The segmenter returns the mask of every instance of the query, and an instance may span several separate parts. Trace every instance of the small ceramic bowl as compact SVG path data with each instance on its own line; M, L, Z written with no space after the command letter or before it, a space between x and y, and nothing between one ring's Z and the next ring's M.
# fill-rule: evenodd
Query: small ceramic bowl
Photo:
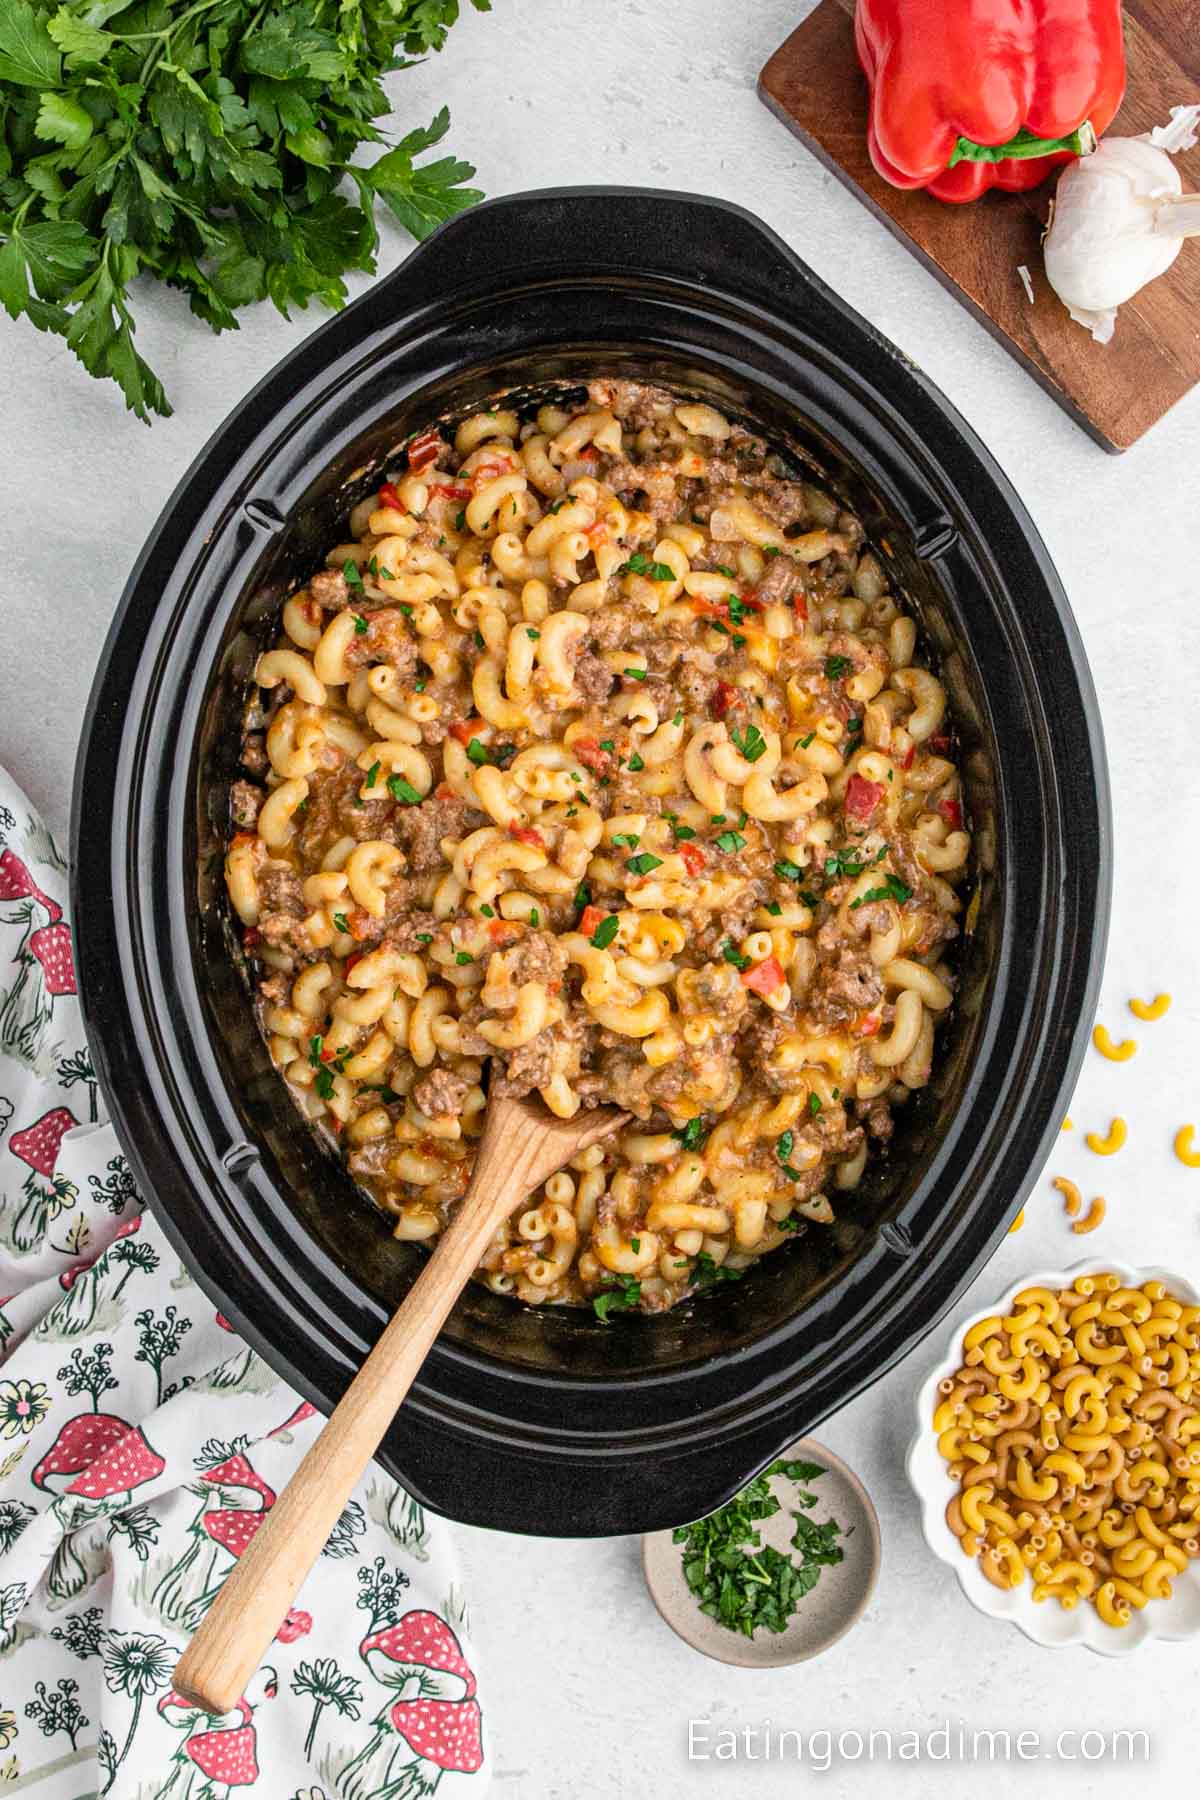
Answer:
M819 1580L781 1634L758 1629L752 1638L743 1637L702 1613L683 1576L681 1548L669 1530L647 1533L642 1540L643 1571L652 1599L664 1620L689 1646L718 1661L744 1667L773 1669L817 1657L850 1630L865 1610L875 1586L882 1557L877 1512L861 1482L840 1458L812 1439L801 1439L780 1453L781 1459L812 1461L826 1471L810 1483L818 1502L804 1515L818 1524L835 1518L846 1534L839 1540L845 1552L843 1562L822 1569ZM757 1526L762 1543L787 1553L793 1526L789 1492L795 1484L780 1475L771 1483L781 1511Z
M1015 1589L998 1589L986 1577L977 1558L965 1555L944 1514L957 1488L938 1449L932 1423L939 1383L961 1368L963 1335L975 1324L997 1313L1010 1313L1015 1295L1028 1287L1045 1286L1056 1290L1070 1286L1078 1275L1100 1269L1113 1271L1130 1287L1158 1279L1175 1295L1189 1304L1200 1303L1197 1286L1180 1276L1159 1268L1136 1268L1097 1254L1060 1271L1036 1272L1017 1281L998 1302L961 1320L953 1330L946 1352L920 1389L916 1401L917 1429L907 1457L907 1473L920 1504L923 1532L932 1551L954 1571L966 1596L979 1611L1014 1624L1036 1643L1050 1648L1081 1644L1098 1653L1120 1658L1152 1639L1179 1640L1200 1634L1200 1559L1192 1560L1176 1580L1170 1600L1155 1600L1133 1613L1128 1625L1119 1629L1106 1625L1090 1602L1083 1601L1069 1611L1052 1600L1035 1603L1028 1579Z

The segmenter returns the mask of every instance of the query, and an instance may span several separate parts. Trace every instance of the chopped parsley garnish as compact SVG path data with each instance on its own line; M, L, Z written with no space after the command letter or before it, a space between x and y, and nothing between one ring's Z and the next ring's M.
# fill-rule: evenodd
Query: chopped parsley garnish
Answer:
M678 1140L684 1149L691 1151L697 1150L708 1135L701 1116L691 1118L681 1127L672 1129L671 1135Z
M781 916L782 908L778 902L770 902L765 906L765 910L773 917L777 917Z
M417 941L423 944L428 944L433 941L433 933L416 933Z
M623 670L623 674L625 678L640 681L646 681L648 674L648 670L630 667Z
M683 723L684 717L683 708L678 708L673 716L672 722L674 726L679 726Z
M394 775L388 778L386 785L396 803L410 806L422 804L422 796L415 786L405 778Z
M623 1275L605 1277L612 1284L606 1290L593 1298L593 1308L596 1316L601 1322L608 1323L610 1312L637 1309L641 1296L641 1284L636 1278Z
M422 693L426 690L427 684L426 680L423 678L417 680L414 684L414 691L418 693Z
M854 735L862 731L862 719L854 716L846 720L846 730L848 734Z
M586 882L582 882L578 885L574 898L574 904L579 911L583 911L591 902L591 892Z
M539 927L540 923L540 911L536 908L531 908L529 916L529 923L535 928Z
M410 603L400 602L398 605L398 609L407 620L411 622L414 617L414 609Z
M355 631L356 635L366 635L369 630L368 622L361 615L353 614Z
M649 853L643 853L628 860L626 865L628 872L636 876L646 875L662 865L662 859Z
M342 572L347 584L352 590L361 592L364 586L362 574L357 562L349 558L343 562Z
M570 496L565 496L553 502L547 510L550 516L554 516L566 506L570 503Z
M526 627L526 635L529 640L536 641L540 639L540 631L533 627Z
M810 1115L815 1118L819 1115L822 1107L822 1103L819 1097L815 1092L810 1092L808 1104Z
M350 928L345 914L341 912L333 914L333 922L336 929L342 933L348 935L350 934Z
M745 846L747 840L742 833L732 830L721 832L714 841L717 849L725 853L730 853L738 851Z
M726 565L718 564L714 566L715 572L719 573L730 579L736 579L736 570Z
M751 958L738 952L731 940L726 939L722 946L722 954L724 961L730 964L740 971L750 966Z
M364 1087L379 1094L381 1103L385 1105L393 1104L402 1100L403 1096L387 1084L363 1083Z
M613 836L613 845L635 848L640 841L640 835L631 833L618 833Z
M643 759L636 751L628 760L627 767L632 772L639 772L645 768L645 764Z
M466 523L465 509L460 511L456 514L454 523L456 531L461 532L464 530Z
M804 870L794 862L789 860L781 860L775 862L773 866L773 872L782 879L798 882L804 878Z
M800 740L800 747L805 749L811 746L816 736L816 731L810 731L804 738Z
M855 846L831 853L826 857L824 869L825 876L829 879L841 877L855 878L882 861L889 851L889 845L884 845L873 858L862 860Z
M765 739L757 726L750 723L740 735L736 729L730 734L731 740L746 761L753 763L759 760L765 753L767 747Z
M615 740L611 739L599 740L599 748L603 751L610 753L615 752Z
M617 573L638 575L656 581L671 581L676 578L674 570L667 564L656 561L642 553L638 552L631 555L627 562L619 566Z
M491 919L495 917L495 911L489 904L481 904L480 909L481 916Z
M676 841L686 841L696 838L696 831L691 827L672 820L672 831Z
M700 1290L721 1282L741 1280L744 1270L717 1264L708 1252L701 1251L693 1261L691 1284Z
M853 670L854 665L851 659L840 655L835 655L827 658L825 662L824 671L826 678L831 681L837 681L843 678Z
M365 786L369 789L374 787L379 775L381 767L381 763L377 760L368 770L366 775Z
M781 547L777 545L768 545L763 548L763 555L765 559L770 559L781 554Z
M473 955L461 950L456 952L455 961L457 966L464 966L473 963L475 959Z
M776 1142L776 1155L785 1175L793 1181L801 1181L802 1173L793 1166L789 1160L794 1149L795 1135L790 1129L783 1132Z
M466 752L469 761L478 766L482 766L490 762L490 754L488 748L477 738L473 738L467 743Z
M592 946L601 949L607 948L616 938L619 928L619 919L617 915L611 913L599 922L589 940Z
M482 651L485 647L485 641L481 632L477 628L473 635L476 647Z
M640 1238L633 1236L630 1240L630 1247L635 1254L640 1253Z
M892 900L901 905L912 897L913 890L896 876L889 873L886 877L883 885L869 890L851 903L850 910L855 910L870 902Z

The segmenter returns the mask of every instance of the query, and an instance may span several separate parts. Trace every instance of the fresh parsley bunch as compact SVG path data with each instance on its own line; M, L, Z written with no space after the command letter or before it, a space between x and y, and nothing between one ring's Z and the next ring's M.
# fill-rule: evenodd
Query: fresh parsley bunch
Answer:
M193 310L217 332L237 326L236 309L269 298L284 314L314 298L335 309L346 301L345 272L375 269L377 198L418 239L482 196L464 185L475 169L450 155L418 166L416 159L442 139L450 122L445 110L364 166L351 161L360 146L388 143L377 123L390 109L379 77L442 45L460 10L457 0L0 0L0 302L11 317L62 335L91 374L116 380L138 417L172 411L157 377L134 348L129 283L143 271L186 291ZM478 11L490 10L490 0L470 0Z

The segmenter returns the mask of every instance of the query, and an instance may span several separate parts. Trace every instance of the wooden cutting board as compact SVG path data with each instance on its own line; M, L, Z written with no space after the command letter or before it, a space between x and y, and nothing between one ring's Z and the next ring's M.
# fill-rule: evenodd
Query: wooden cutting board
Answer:
M1186 244L1170 271L1120 309L1114 339L1103 347L1071 319L1045 280L1040 247L1053 182L1024 196L993 193L971 205L946 205L921 192L894 189L874 171L866 145L867 88L853 44L853 0L824 0L768 62L760 77L759 94L841 180L989 330L1106 450L1123 451L1135 442L1200 380L1200 238ZM1129 136L1168 121L1171 106L1200 101L1200 0L1132 0L1124 8L1128 73L1127 97L1109 133ZM1199 146L1175 159L1186 188L1200 189ZM1035 297L1031 305L1017 271L1023 264L1031 273Z

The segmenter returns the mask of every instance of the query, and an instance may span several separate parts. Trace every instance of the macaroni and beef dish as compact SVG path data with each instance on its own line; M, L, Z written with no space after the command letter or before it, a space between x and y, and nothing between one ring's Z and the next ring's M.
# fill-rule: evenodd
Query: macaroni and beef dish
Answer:
M892 1108L929 1080L937 1024L953 1001L946 946L955 937L969 846L943 691L856 520L749 431L708 406L638 382L598 379L568 403L489 411L409 440L388 480L350 514L349 539L283 608L280 637L258 660L227 861L227 885L259 977L261 1021L276 1063L305 1113L335 1133L351 1171L393 1217L397 1237L432 1240L467 1183L486 1093L537 1094L556 1115L613 1101L633 1123L547 1182L491 1244L480 1273L493 1290L528 1300L655 1311L740 1270L809 1222L824 1223L892 1129Z

